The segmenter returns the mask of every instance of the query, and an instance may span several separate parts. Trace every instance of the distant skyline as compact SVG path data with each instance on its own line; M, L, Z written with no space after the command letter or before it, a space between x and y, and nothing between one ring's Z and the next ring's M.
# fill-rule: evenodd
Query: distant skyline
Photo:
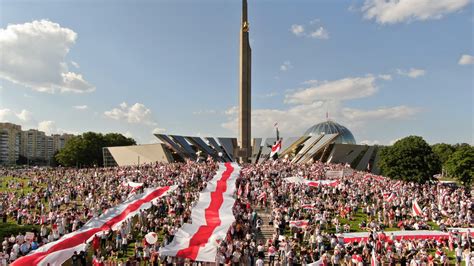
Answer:
M142 144L156 142L153 132L201 136L237 136L238 74L238 48L241 0L216 1L111 1L107 0L91 1L12 1L0 0L0 122L6 121L22 125L23 129L36 128L47 133L120 132ZM359 144L389 144L407 135L420 135L430 143L474 143L474 24L473 3L469 0L398 0L332 1L322 0L278 1L249 0L249 18L252 53L252 137L273 137L276 121L283 137L302 135L312 125L326 120L326 116L350 129Z

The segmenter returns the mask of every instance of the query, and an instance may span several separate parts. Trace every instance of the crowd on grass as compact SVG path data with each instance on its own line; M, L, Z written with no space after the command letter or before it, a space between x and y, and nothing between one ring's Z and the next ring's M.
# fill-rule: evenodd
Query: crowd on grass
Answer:
M474 228L474 199L470 189L442 185L438 183L417 184L399 181L352 170L345 165L314 162L303 164L292 164L284 159L256 164L244 164L236 184L236 202L233 210L236 220L217 247L217 265L304 265L318 261L325 265L369 265L374 256L380 265L442 265L457 264L462 261L468 265L474 265L473 240L469 234L453 231L448 237L429 240L398 240L389 232L395 230L429 230L436 229L447 231L451 228ZM211 160L207 161L144 165L137 167L92 168L87 169L37 168L10 170L0 170L0 177L14 177L7 184L8 189L0 193L0 216L4 222L14 222L20 225L37 225L39 229L30 234L22 233L5 237L2 241L0 257L0 266L5 265L49 242L55 241L66 234L77 230L89 220L102 214L106 210L123 202L132 194L141 192L123 184L129 181L143 183L143 188L177 185L177 189L168 196L162 198L149 209L141 212L135 217L123 223L119 229L95 237L83 252L77 253L71 258L72 265L170 265L198 264L188 260L172 257L160 256L159 248L171 242L176 231L185 223L189 222L192 208L199 199L199 193L216 172L217 164ZM325 180L328 170L341 170L345 173L334 186L313 186L288 182L284 179L296 176L311 180ZM368 240L345 243L343 235L352 231L364 231L369 233ZM273 237L262 241L260 229L271 226ZM148 232L156 232L159 240L154 244L149 244L144 237ZM414 200L422 209L422 215L413 217L411 209ZM268 224L264 224L259 215L262 211L271 215ZM298 226L292 226L292 221L306 221ZM455 259L450 259L447 252L454 252ZM25 183L17 182L20 177Z

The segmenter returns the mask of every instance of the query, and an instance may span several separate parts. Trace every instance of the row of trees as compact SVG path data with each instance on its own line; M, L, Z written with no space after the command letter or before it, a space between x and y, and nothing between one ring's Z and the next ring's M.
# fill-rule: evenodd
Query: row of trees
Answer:
M104 134L92 132L86 132L81 135L73 137L72 139L68 141L64 148L55 155L55 159L57 163L63 166L76 166L80 165L86 167L103 166L103 153L102 151L103 147L137 145L134 139L126 137L118 133L112 133Z
M382 148L380 156L379 166L383 175L396 179L423 183L434 179L434 176L441 173L446 176L459 180L463 185L467 186L472 183L474 174L474 147L468 144L461 144L451 145L442 143L431 146L422 138L418 136L410 136L397 141L394 145Z

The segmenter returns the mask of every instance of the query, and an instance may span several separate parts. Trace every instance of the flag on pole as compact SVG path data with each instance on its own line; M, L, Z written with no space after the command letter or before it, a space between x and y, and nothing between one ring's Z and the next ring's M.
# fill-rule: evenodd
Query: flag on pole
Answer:
M422 210L418 204L416 199L414 200L413 200L412 204L412 208L413 216L421 216L422 214Z
M270 158L272 158L279 153L281 149L282 141L280 138L272 147L271 149Z

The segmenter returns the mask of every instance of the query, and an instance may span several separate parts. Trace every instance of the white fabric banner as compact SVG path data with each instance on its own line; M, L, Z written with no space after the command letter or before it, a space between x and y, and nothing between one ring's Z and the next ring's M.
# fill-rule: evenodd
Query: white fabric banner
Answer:
M143 194L135 195L123 203L115 207L108 209L105 213L98 217L93 218L86 223L82 228L74 232L65 235L58 240L42 246L29 254L14 261L11 265L15 266L32 265L48 265L52 266L61 265L71 257L75 251L78 252L83 251L85 247L85 242L89 242L93 240L94 235L109 231L110 229L117 230L124 221L137 214L140 210L144 210L150 208L153 202L174 190L176 186L170 187L152 188L146 189Z
M392 236L397 240L406 239L404 240L419 239L447 239L449 236L449 234L445 232L434 230L416 230L414 231L389 231L383 232L386 238L392 238ZM354 242L367 241L370 233L368 232L357 232L353 233L336 234L338 238L343 238L345 243ZM378 233L380 237L381 233Z
M292 177L284 178L285 181L289 183L301 184L305 184L305 185L317 187L318 186L331 186L336 187L339 183L339 181L337 180L308 180L301 177L294 176Z
M159 250L160 256L170 256L186 258L196 261L215 262L216 258L217 248L221 240L225 238L230 227L235 220L233 213L233 208L235 200L233 196L236 189L235 183L240 171L240 167L235 163L226 163L224 164L219 164L219 168L216 174L206 187L200 194L198 202L191 212L192 224L184 224L176 233L172 242Z

